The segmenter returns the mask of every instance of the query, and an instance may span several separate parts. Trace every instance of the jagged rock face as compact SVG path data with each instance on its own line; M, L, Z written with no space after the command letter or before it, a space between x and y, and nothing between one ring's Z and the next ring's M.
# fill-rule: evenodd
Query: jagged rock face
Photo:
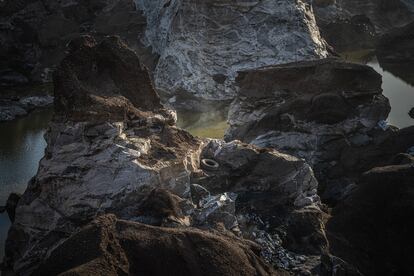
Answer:
M275 1L271 0L251 1L211 1L187 0L157 1L137 0L138 7L143 10L148 22L146 33L147 43L161 56L154 74L156 88L169 95L187 98L192 96L213 101L231 99L236 95L233 85L237 70L253 68L273 64L277 64L300 60L318 59L327 55L324 42L320 37L314 18L312 10L307 1Z
M384 167L377 167L365 173L360 182L357 189L333 211L333 217L327 225L329 232L329 237L332 250L336 255L353 264L365 275L413 275L412 257L411 253L414 249L414 243L412 236L414 229L411 220L414 214L414 202L413 198L414 186L412 180L414 176L414 163L412 157L400 162L390 163Z
M0 85L10 85L26 83L32 81L51 81L52 73L65 55L65 45L72 39L80 34L93 33L97 36L112 35L116 34L120 36L143 57L148 57L142 60L147 64L153 63L151 55L142 46L139 39L140 35L144 33L146 22L140 11L136 9L133 0L98 0L76 1L65 1L59 2L51 0L44 1L12 0L7 0L1 2L0 15Z
M194 229L173 229L154 227L132 222L120 220L110 214L99 218L87 226L55 249L34 275L146 275L231 275L237 276L242 275L247 276L284 275L278 273L262 261L257 254L260 250L255 244L237 238L230 234L211 233ZM89 240L86 245L84 240Z
M235 96L234 82L236 71L263 66L301 60L316 59L327 56L325 44L316 25L312 9L307 0L293 1L274 1L270 0L244 1L222 1L174 0L170 1L124 0L100 0L64 3L56 3L52 1L23 1L5 1L0 32L1 49L0 79L2 85L21 83L32 81L50 81L51 74L64 55L65 45L73 38L80 34L91 33L101 37L105 35L118 35L127 41L154 74L155 85L158 90L169 97L178 96L170 100L174 105L180 105L180 98L186 99L186 109L201 108L207 101L230 100Z
M239 73L237 83L240 88L239 95L230 108L229 118L230 128L226 135L226 140L237 139L265 147L272 147L305 159L315 168L319 178L324 177L335 177L334 172L341 175L341 153L352 147L362 147L369 143L376 134L372 132L379 121L386 119L390 109L388 101L381 93L381 76L368 66L340 62L331 59L320 61L306 62L269 67Z
M162 109L159 97L153 88L147 70L143 68L135 53L116 37L108 37L98 44L91 36L84 36L76 40L71 41L69 45L70 52L62 62L54 77L56 100L55 104L57 114L75 121L121 121L126 118L140 117L138 110L142 111L167 112Z
M11 229L7 249L8 258L14 262L14 270L27 275L52 245L98 214L104 212L112 212L123 218L132 218L137 209L139 201L155 187L164 187L183 197L190 192L190 172L196 169L201 142L182 130L175 128L171 113L162 108L156 93L152 88L147 71L140 68L137 56L116 38L107 38L97 46L91 37L84 37L71 45L71 52L57 71L55 92L57 113L46 136L48 145L45 156L40 163L38 174L31 181L16 210L16 220Z
M260 149L238 142L229 143L213 140L201 140L176 127L173 113L162 107L145 68L141 66L137 56L116 37L108 37L97 43L92 37L84 36L69 43L69 54L62 62L55 75L55 98L56 114L45 137L48 144L37 174L31 181L15 208L15 219L8 236L4 262L6 267L21 275L33 274L41 263L51 256L38 273L57 273L54 259L67 251L52 251L93 219L102 214L111 213L122 219L166 227L198 226L208 230L217 225L260 243L266 253L261 253L262 257L281 268L288 269L303 264L308 259L293 251L309 246L312 261L325 251L327 246L319 198L316 194L317 184L311 168L302 160L268 149ZM234 274L239 274L239 268L244 269L246 275L271 273L262 270L265 266L238 265L246 254L257 265L249 251L235 248L237 254L230 258L227 269L222 263L201 263L219 274L225 269ZM310 228L301 233L285 232L289 244L281 242L276 232L288 225L305 223L312 220ZM200 180L203 186L211 191L200 192L196 205L192 203L193 183ZM76 262L59 267L60 272L72 269L87 273L90 264L76 268L80 264ZM277 210L282 214L277 222L272 222L269 236L263 223ZM113 264L110 260L97 257L94 268L98 272ZM84 254L108 256L112 252L99 249L100 241ZM125 258L116 259L121 269L135 270L134 259L122 264ZM218 165L212 173L206 158ZM122 248L117 255L128 255L130 251ZM165 247L161 246L147 250L160 250ZM137 229L137 239L143 241ZM299 215L302 210L309 215ZM158 230L165 234L169 230ZM290 245L293 252L286 249ZM249 172L249 177L242 175Z

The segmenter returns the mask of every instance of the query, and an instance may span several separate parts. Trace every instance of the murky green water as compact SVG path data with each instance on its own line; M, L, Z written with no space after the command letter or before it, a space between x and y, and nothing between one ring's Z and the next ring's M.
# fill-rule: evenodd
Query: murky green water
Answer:
M224 137L225 132L228 127L227 120L227 108L222 110L213 110L209 112L200 113L184 111L180 111L177 113L178 117L177 125L182 128L185 129L193 135L195 136L212 138L219 139Z
M8 195L12 192L23 193L29 180L36 174L38 167L38 163L43 156L46 143L43 136L47 128L52 115L52 109L45 109L33 112L26 117L13 121L0 123L0 205L5 205ZM4 243L10 223L6 213L0 214L0 258L3 259L4 247Z

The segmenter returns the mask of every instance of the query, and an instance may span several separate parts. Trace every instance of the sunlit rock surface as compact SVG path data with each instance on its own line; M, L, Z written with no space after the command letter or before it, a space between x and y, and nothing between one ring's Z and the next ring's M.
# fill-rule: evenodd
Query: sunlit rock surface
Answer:
M241 245L234 249L242 255L230 258L231 263L223 265L207 262L207 269L228 269L236 275L239 268L233 266L246 254L254 258L265 260L277 270L290 271L321 270L321 255L329 253L324 227L325 214L321 209L321 201L316 193L318 185L311 168L304 160L269 149L262 149L236 141L229 143L222 141L196 138L175 126L175 114L163 106L151 83L149 74L133 51L117 37L107 37L98 43L91 36L83 36L72 41L68 46L68 54L55 73L55 116L46 135L48 145L37 174L30 182L15 209L15 219L8 236L3 267L22 275L75 268L77 264L56 267L53 258L74 252L64 248L86 232L80 229L102 214L111 213L120 219L143 223L159 227L198 227L207 231L221 229L228 235L237 235L251 241L239 240ZM246 262L247 275L268 275L273 273L267 265L249 266ZM91 246L91 255L107 254L93 246L102 242L86 238L86 244ZM103 260L98 257L97 272L110 265L112 259ZM136 227L137 241L143 241L138 224L131 224L131 230ZM207 241L226 238L205 233ZM299 232L294 229L309 223L311 227ZM253 242L258 250L253 253L247 246ZM133 273L135 261L130 260L129 273ZM129 254L127 249L118 248L120 254ZM225 254L231 255L231 249L224 246ZM108 224L114 225L116 219L109 219ZM172 258L180 253L173 252ZM154 250L163 250L157 246ZM119 269L128 269L122 265Z

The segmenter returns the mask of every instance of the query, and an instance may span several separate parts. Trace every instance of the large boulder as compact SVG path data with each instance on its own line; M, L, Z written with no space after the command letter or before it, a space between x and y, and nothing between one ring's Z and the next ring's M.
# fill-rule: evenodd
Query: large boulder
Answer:
M414 65L414 21L400 28L395 28L384 34L379 40L376 51L377 58L380 64L383 69L402 79L409 84L414 85L414 75L413 71Z
M70 44L71 52L56 72L55 100L57 112L46 136L47 146L45 156L41 161L37 175L31 180L16 209L16 219L10 231L6 252L6 263L13 263L15 272L27 274L36 266L50 247L62 238L101 213L111 212L122 218L132 218L138 210L140 201L155 187L164 187L181 196L186 196L190 190L190 174L198 165L198 154L200 150L201 142L184 131L175 127L174 114L162 107L145 69L141 69L138 57L117 38L109 37L98 44L90 37L83 37Z
M187 108L203 108L200 100L230 100L235 96L234 81L237 71L269 65L290 62L297 60L304 60L315 59L327 56L325 42L321 39L314 17L312 9L307 1L275 1L271 0L257 1L218 1L214 0L202 1L195 0L185 1L181 0L169 1L167 5L163 0L152 1L140 0L136 3L144 12L147 17L148 26L146 32L146 41L161 56L154 74L156 87L169 97L177 97L176 105L180 104L180 98L186 99ZM189 106L188 99L195 98L199 100L190 102L193 106Z
M413 183L414 171L414 163L412 159L407 158L403 161L399 160L390 165L382 167L377 167L365 173L361 179L356 190L345 200L333 210L333 216L327 225L331 249L334 254L353 264L365 275L412 275L414 271L411 253L414 249L414 242L412 235L414 228L412 221L414 214L414 187Z
M158 113L167 112L163 109L158 95L153 88L147 69L142 65L133 51L129 48L117 37L108 37L98 44L92 36L83 36L70 42L68 46L69 52L54 75L55 103L55 108L57 115L75 121L121 121L125 119L138 119L143 116L139 111L153 111Z
M363 148L374 140L379 131L377 126L378 122L386 119L390 109L388 101L382 94L381 83L381 76L368 66L347 63L332 59L318 61L294 63L240 72L237 81L239 88L239 94L232 104L229 114L230 127L226 134L226 140L237 139L263 147L272 147L284 152L306 159L314 168L318 179L325 183L331 178L337 178L345 175L350 176L354 173L351 169L345 172L341 159L342 154L352 148Z
M371 49L375 48L377 39L383 34L395 28L406 24L414 20L414 5L411 0L369 0L365 1L353 0L338 0L322 5L318 3L321 1L313 1L313 8L314 6L316 20L321 32L322 37L338 52L357 51L363 49Z

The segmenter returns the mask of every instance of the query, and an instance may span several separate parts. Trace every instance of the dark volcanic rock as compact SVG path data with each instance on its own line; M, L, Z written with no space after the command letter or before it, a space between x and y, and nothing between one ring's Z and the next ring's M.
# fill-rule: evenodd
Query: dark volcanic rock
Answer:
M81 34L92 33L98 37L102 37L106 35L119 35L132 47L137 50L143 61L150 65L152 56L140 42L139 38L144 35L146 21L141 12L136 9L134 1L130 0L97 0L58 2L49 0L45 1L19 1L7 0L1 2L0 15L0 85L10 85L26 83L32 81L51 81L51 73L65 55L65 47L68 42Z
M1 206L0 209L0 213L2 213L6 211L11 222L14 222L15 217L15 213L17 205L21 197L21 194L11 193L8 198L6 202L6 206Z
M414 106L409 112L410 117L414 119Z
M376 53L379 63L383 69L402 79L409 84L414 85L414 20L413 22L402 27L393 29L382 36L378 43Z
M382 36L378 43L377 48L377 56L385 63L397 63L414 62L414 22L413 22L402 27L393 29L388 32Z
M414 163L377 167L364 174L357 189L343 202L333 210L333 217L328 224L328 233L332 252L336 255L353 264L365 275L412 275L414 271L412 264L412 254L414 247L414 242L412 235L414 228L412 221L414 214L414 187L413 183L414 175Z
M227 235L202 231L195 229L173 229L153 227L137 223L119 220L114 215L106 215L99 218L84 228L51 252L51 254L33 275L140 275L201 275L244 275L248 276L283 275L276 272L259 258L258 253L261 249L253 243Z
M136 54L130 49L117 37L107 37L98 44L91 36L84 36L69 43L69 55L63 60L54 77L55 91L55 107L57 114L79 121L85 120L96 121L113 121L142 116L137 109L144 111L150 111L161 112L161 106L159 97L153 88L147 70L143 68Z
M319 4L318 1L314 1L313 5L315 12L315 16L323 38L337 51L341 52L375 48L376 42L381 35L395 28L406 24L414 20L414 11L409 8L413 5L410 1L400 0L368 0L364 1L356 0L337 0L330 3ZM321 1L325 3L330 1Z
M304 158L314 167L317 177L325 183L330 178L350 177L354 173L351 169L345 173L342 162L342 154L352 149L363 149L378 135L376 131L378 122L387 118L390 108L388 101L381 93L381 76L368 66L346 63L331 59L319 61L296 63L240 72L237 81L240 88L239 95L230 108L229 118L230 128L226 135L226 139L238 139L264 147L272 147L287 153Z
M329 21L323 24L323 20L318 21L322 37L338 52L341 52L364 49L371 49L375 47L376 39L376 34L375 27L369 19L369 18L364 15L356 15L349 18L339 18L334 21Z

